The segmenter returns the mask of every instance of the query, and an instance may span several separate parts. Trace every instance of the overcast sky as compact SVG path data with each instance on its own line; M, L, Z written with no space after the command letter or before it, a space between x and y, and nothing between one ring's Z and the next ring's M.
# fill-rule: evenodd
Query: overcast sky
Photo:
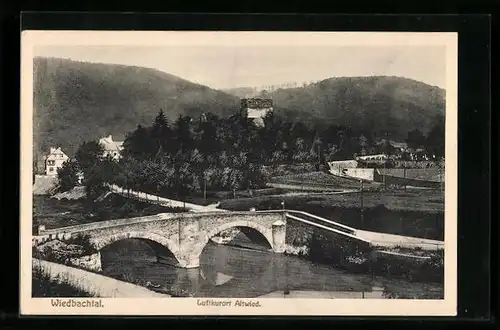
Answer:
M257 87L265 85L293 82L302 83L333 77L383 75L400 76L417 80L428 84L445 88L446 72L445 46L439 46L307 46L283 46L279 47L267 46L187 46L36 46L34 56L57 57L83 61L132 65L157 69L203 85L218 89L240 87Z

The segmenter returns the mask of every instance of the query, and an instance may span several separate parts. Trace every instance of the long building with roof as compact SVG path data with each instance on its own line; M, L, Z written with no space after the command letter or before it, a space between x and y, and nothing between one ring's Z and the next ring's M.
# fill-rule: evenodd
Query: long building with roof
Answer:
M121 156L121 152L123 149L123 141L114 141L111 134L110 136L104 137L99 139L99 144L103 147L104 151L103 157L111 156L114 159L119 159Z

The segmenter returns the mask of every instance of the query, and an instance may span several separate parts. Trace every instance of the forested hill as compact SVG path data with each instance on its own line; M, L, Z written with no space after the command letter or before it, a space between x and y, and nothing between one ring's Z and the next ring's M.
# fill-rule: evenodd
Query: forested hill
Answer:
M204 111L224 116L239 109L240 102L238 98L208 87L190 82L178 77L156 70L138 67L107 64L88 63L56 58L43 58L39 57L34 59L34 132L35 152L47 152L50 147L58 145L71 156L82 142L111 134L118 139L123 139L125 134L135 129L138 124L150 125L161 108L172 123L180 113L195 116Z
M48 151L51 146L60 146L70 157L81 143L111 134L116 139L122 139L140 124L150 126L161 108L171 123L180 114L197 116L202 112L211 112L222 117L238 111L241 100L236 96L185 80L158 70L129 66L80 62L64 59L39 57L34 59L34 130L35 156L40 156ZM355 77L351 78L333 78L298 88L277 90L268 95L273 99L277 115L286 117L291 121L299 120L324 124L350 125L354 131L362 131L377 135L389 131L391 140L403 140L409 131L417 128L426 133L431 127L435 116L444 113L444 90L408 79L395 77Z
M302 87L286 89L279 89L270 93L262 92L262 96L272 98L278 112L288 113L293 119L297 116L302 119L326 123L335 123L341 125L349 125L355 130L360 130L380 136L390 133L391 139L400 140L406 138L408 132L414 129L418 129L425 133L429 131L435 122L436 116L442 116L445 112L445 90L417 81L400 77L386 76L375 76L373 77L352 77L332 78Z

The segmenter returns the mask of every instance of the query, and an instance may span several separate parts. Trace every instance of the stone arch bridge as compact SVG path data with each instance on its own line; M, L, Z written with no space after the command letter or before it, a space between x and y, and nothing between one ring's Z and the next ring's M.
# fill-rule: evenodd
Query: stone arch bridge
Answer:
M34 239L34 243L54 239L66 240L81 234L88 235L92 246L98 251L115 242L125 239L135 238L147 242L149 246L153 248L159 259L166 256L174 256L181 268L199 268L200 256L204 248L211 238L222 231L232 228L239 228L248 236L253 236L258 240L266 241L270 249L278 254L285 251L286 221L285 212L231 212L227 213L215 212L208 213L170 214L159 214L152 216L113 220L47 230L40 228L39 236Z

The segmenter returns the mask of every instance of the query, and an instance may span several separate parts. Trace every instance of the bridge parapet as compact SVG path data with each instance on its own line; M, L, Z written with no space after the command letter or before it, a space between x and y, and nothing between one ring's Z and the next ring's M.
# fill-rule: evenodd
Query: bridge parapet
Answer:
M264 236L273 250L280 253L284 251L286 219L283 212L259 212L247 211L245 212L214 212L171 214L160 214L153 216L113 220L49 230L44 231L41 240L50 239L63 239L81 234L89 236L91 244L98 250L119 240L131 238L141 239L147 242L157 253L159 257L167 252L171 252L183 268L194 268L199 266L199 257L210 238L222 231L236 227L244 227L253 229Z

